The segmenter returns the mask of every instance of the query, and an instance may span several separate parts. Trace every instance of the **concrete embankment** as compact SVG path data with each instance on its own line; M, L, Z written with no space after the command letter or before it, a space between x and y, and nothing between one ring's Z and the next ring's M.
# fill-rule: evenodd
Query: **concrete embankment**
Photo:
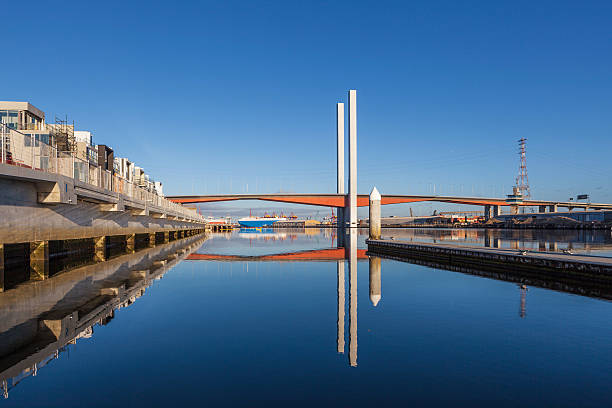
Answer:
M612 287L612 258L544 252L530 252L508 249L468 247L440 244L413 243L390 240L367 240L368 254L394 258L400 260L417 260L497 272L501 272L538 279L543 279L562 282Z
M206 223L195 211L134 187L123 193L106 188L86 183L70 177L0 163L0 243L4 244L50 240L78 239L102 236L196 229L203 229Z
M89 262L102 262L122 253L133 253L137 248L150 247L204 232L206 224L203 218L192 209L170 201L161 196L118 178L109 172L94 166L91 170L93 176L84 181L70 175L77 174L70 171L52 172L20 166L0 163L0 264L0 292L30 280L44 280L63 270Z

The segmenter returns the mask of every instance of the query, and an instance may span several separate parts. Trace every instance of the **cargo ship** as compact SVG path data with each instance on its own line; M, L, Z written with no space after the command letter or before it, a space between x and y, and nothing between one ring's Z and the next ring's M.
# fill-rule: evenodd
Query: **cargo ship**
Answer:
M265 215L263 217L251 216L239 219L238 222L241 227L248 228L255 228L270 227L274 223L278 221L284 221L288 219L285 217L281 217Z

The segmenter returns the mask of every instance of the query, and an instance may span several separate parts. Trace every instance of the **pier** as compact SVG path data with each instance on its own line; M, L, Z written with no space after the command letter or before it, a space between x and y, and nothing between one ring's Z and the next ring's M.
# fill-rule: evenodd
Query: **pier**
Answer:
M591 284L600 284L609 286L612 282L612 258L606 257L560 253L494 248L484 248L443 244L437 244L415 243L381 239L377 240L367 239L368 255L384 256L399 260L412 259L468 267L513 273L525 273L532 277L548 278L549 279L587 282Z

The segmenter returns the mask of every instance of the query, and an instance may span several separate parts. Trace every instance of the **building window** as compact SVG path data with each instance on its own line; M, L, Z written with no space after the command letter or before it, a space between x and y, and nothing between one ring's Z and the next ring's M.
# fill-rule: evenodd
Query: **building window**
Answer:
M32 134L30 135L25 135L24 138L24 144L27 148L32 146L32 138L34 138L34 145L35 147L39 147L41 141L44 144L49 144L49 134Z
M18 111L2 110L4 111L0 111L0 122L6 124L9 128L13 129L17 129L18 123Z

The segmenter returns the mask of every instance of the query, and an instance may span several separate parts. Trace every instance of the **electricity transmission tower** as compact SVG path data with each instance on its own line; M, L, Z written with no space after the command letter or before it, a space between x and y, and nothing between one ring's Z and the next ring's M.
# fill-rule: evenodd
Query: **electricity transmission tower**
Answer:
M516 187L523 197L524 198L530 198L530 189L528 179L526 160L526 138L522 138L518 140L519 146L520 163L518 176L516 178Z

